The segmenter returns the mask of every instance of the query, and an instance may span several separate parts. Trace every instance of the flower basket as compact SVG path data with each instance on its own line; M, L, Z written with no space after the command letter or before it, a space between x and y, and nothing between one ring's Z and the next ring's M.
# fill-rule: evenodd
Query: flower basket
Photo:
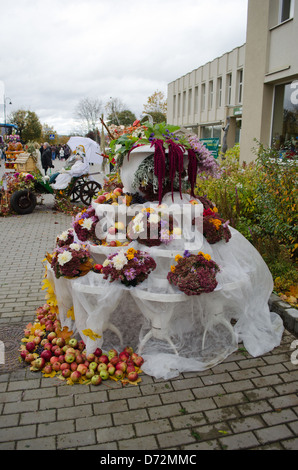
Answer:
M70 229L68 230L63 232L57 237L56 241L56 245L59 247L68 246L74 242L74 233L72 229Z
M76 234L78 238L81 242L91 241L96 243L97 239L95 233L96 225L100 219L96 215L94 208L90 205L88 208L83 210L73 219L73 227Z
M199 295L203 293L210 293L217 287L218 283L216 279L216 275L220 270L218 265L211 259L210 255L200 252L196 255L191 254L187 251L185 251L184 256L177 255L175 259L178 265L174 266L171 266L171 271L168 273L167 278L170 283L175 285L180 290L189 296L194 295Z
M132 219L128 226L127 233L127 237L129 241L135 240L144 245L149 247L152 246L159 246L163 243L168 244L173 240L173 218L170 214L169 218L159 210L151 207L150 208L144 209Z
M148 278L149 274L156 268L156 264L153 258L146 252L130 248L125 252L123 251L119 251L110 255L103 264L103 267L101 271L104 275L104 279L110 278L110 282L113 282L117 280L128 287L132 286L136 286Z
M77 243L73 243L68 246L58 247L53 254L47 254L46 258L50 264L52 268L57 279L64 277L68 279L72 279L86 275L93 267L93 262L90 256L87 248Z

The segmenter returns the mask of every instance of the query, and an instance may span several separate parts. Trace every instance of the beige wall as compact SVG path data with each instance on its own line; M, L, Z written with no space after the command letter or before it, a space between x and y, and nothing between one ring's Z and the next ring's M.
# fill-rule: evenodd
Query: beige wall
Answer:
M298 56L297 52L298 36L298 0L294 0L294 18L280 24L279 19L279 0L249 0L248 7L247 33L245 67L242 130L240 146L241 150L240 160L248 162L254 160L255 156L250 149L256 146L255 139L266 145L271 145L272 116L274 100L274 89L276 84L290 82L298 79Z

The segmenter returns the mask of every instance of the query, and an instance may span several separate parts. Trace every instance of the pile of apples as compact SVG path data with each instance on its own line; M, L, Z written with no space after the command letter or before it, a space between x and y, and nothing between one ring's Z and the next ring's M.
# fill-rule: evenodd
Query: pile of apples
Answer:
M34 329L34 333L29 329L25 329L24 333L26 338L31 340L26 342L26 346L21 351L21 357L26 363L31 364L31 371L40 371L45 374L58 373L65 379L70 379L72 383L78 383L81 379L88 381L94 385L99 385L101 382L111 378L118 380L127 380L130 382L135 382L139 379L140 368L144 362L143 358L134 353L133 348L127 346L119 354L115 349L111 349L106 355L99 347L91 354L87 354L84 341L73 338L65 338L59 335L61 325L56 315L50 312L50 306L46 305L38 309L38 323L46 327L38 328Z
M96 199L95 200L96 203L103 204L107 204L118 205L118 198L123 195L123 191L122 188L118 188L120 187L116 188L112 191L110 192L106 192L100 193Z

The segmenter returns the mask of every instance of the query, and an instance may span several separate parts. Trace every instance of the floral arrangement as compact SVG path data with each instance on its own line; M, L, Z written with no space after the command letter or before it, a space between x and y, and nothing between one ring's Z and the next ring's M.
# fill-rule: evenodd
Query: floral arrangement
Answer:
M149 200L154 200L158 199L160 204L164 193L171 191L185 192L185 185L193 196L196 182L197 174L203 172L214 175L215 170L219 168L213 156L201 143L194 135L185 135L180 131L180 127L166 124L165 122L156 124L145 122L141 133L124 134L110 143L111 149L110 158L116 160L116 168L118 169L122 166L125 154L129 158L132 150L143 145L150 145L152 148L152 156L147 157L147 160L136 173L135 178L134 185L136 189L144 193ZM184 165L187 158L188 164Z
M231 233L229 227L228 228L229 221L226 221L220 217L216 208L214 207L212 210L211 208L203 210L203 234L207 241L211 244L216 243L222 240L228 242L231 237Z
M73 222L73 227L76 234L78 238L81 242L91 241L96 242L97 239L95 235L95 231L96 225L99 219L96 215L94 208L90 206L86 209L84 209L74 217Z
M193 219L193 225L199 222L198 226L203 228L203 234L206 239L210 244L214 244L222 240L229 241L231 237L231 233L229 227L229 221L224 220L219 214L217 209L212 202L205 197L198 197L197 199L202 203L204 208L202 217L203 221L201 226L201 217L196 218L198 219ZM191 203L198 203L194 199Z
M132 220L129 224L127 230L127 237L129 241L136 240L140 243L147 246L158 246L163 243L168 244L174 239L177 229L174 228L173 217L162 212L161 209L156 209L152 207L148 208L143 208Z
M60 234L57 238L56 241L56 245L61 248L61 247L68 246L73 243L74 243L74 233L73 229L68 229Z
M47 254L46 258L51 265L57 279L61 277L65 277L70 279L86 275L93 267L93 263L90 257L88 249L84 246L76 243L72 243L72 244L59 247L55 250L53 254Z
M108 279L110 276L110 283L119 280L126 286L135 286L143 282L156 267L156 264L153 258L146 252L129 248L126 252L122 251L119 251L112 254L105 260L101 271L104 275L104 279Z
M6 173L7 188L8 192L12 193L18 190L26 189L30 190L34 190L35 184L35 178L32 174L24 172L17 172L13 174Z
M200 252L196 255L192 254L186 250L183 256L179 255L175 256L176 266L171 266L171 271L168 273L167 278L170 283L175 285L180 290L189 296L194 295L199 295L203 293L210 293L216 288L218 283L216 279L216 275L220 270L219 266L211 259L210 255Z

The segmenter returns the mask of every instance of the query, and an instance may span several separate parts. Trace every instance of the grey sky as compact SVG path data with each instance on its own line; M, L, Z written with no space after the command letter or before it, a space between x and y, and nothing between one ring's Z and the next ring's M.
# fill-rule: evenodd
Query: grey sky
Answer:
M121 0L15 0L8 6L6 1L0 0L1 12L1 23L0 78L5 84L4 95L10 98L13 104L7 99L7 115L12 111L23 108L36 112L42 122L54 127L60 133L69 133L75 126L75 107L83 97L98 98L105 104L111 97L121 99L127 107L139 117L148 98L157 90L167 93L168 83L232 49L245 43L246 37L247 0L140 0L136 2ZM0 121L3 121L3 104L0 108Z

